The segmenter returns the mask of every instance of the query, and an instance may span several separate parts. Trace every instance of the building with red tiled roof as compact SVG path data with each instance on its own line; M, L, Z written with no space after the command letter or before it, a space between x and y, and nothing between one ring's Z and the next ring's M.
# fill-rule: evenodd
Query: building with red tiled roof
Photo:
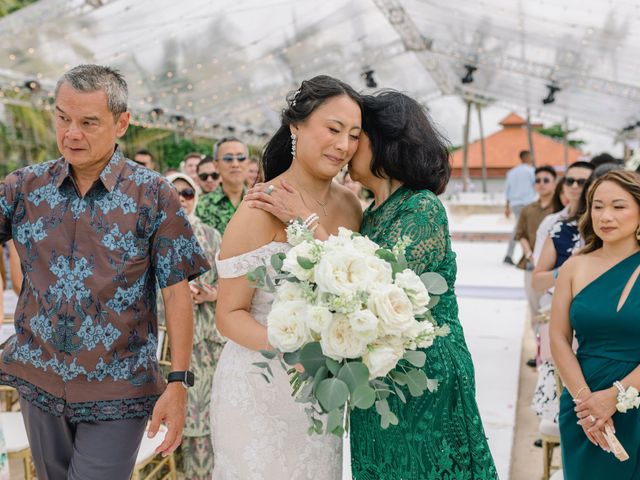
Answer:
M511 113L499 123L503 129L485 138L485 147L488 178L503 178L508 170L520 163L519 156L520 151L529 149L529 143L526 125L526 120L514 113ZM564 168L564 144L537 132L534 128L541 128L541 124L533 124L531 133L537 166L548 165ZM471 178L482 178L482 163L481 142L478 140L469 144L468 157L469 174ZM453 177L461 178L464 152L462 148L452 154ZM581 151L570 146L568 146L568 164L575 162L583 155Z

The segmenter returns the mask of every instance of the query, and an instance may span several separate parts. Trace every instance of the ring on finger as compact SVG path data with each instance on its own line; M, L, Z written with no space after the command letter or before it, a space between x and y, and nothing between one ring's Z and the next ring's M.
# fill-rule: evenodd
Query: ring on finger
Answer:
M589 415L588 418L592 423L594 423L598 420L592 415Z
M275 188L273 185L270 185L266 188L265 192L266 193L264 194L271 195Z

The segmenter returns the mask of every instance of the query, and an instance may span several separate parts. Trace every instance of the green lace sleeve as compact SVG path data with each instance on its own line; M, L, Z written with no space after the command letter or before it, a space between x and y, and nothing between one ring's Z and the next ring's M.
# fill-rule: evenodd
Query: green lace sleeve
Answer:
M388 241L391 246L404 236L410 237L411 241L405 252L409 267L419 275L425 272L439 270L447 254L449 237L446 213L442 204L434 194L428 191L422 191L410 197L403 203L401 211L397 214L388 231Z

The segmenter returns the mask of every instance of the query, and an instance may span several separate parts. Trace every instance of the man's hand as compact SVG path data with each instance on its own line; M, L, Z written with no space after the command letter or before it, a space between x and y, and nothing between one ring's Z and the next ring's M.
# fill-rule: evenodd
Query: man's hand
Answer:
M182 436L186 415L187 392L184 386L178 382L173 382L168 385L165 391L160 397L156 403L152 413L152 417L148 430L148 437L153 438L157 433L161 423L167 425L167 431L163 442L156 448L155 453L160 453L165 457L173 453L180 444L182 440Z

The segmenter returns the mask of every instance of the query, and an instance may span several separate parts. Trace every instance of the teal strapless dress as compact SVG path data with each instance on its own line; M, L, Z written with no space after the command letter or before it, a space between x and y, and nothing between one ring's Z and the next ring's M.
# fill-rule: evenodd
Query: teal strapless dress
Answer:
M617 308L624 288L640 263L640 252L636 252L607 271L574 296L570 309L570 321L575 332L579 347L576 355L589 388L594 392L611 387L614 381L622 379L640 364L640 280L636 281L625 303L618 313ZM640 411L636 408L624 414L616 413L613 417L617 437L630 456L628 461L622 462L589 441L577 421L572 399L566 389L561 396L559 422L561 438L564 480L610 479L615 480L640 480Z

